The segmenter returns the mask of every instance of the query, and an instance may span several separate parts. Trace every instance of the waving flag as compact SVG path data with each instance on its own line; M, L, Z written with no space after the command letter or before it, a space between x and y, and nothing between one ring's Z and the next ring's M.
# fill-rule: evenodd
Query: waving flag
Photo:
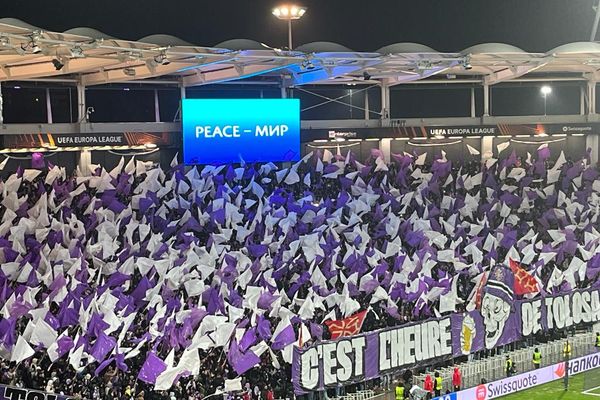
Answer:
M514 290L517 295L521 295L534 293L538 293L539 291L537 280L523 268L519 264L519 263L512 259L509 259L510 268L514 274L515 277L514 282Z
M362 326L368 310L366 310L356 313L351 316L341 320L330 320L325 322L331 334L331 339L336 339L340 337L352 336L360 333Z
M149 384L154 384L158 376L167 369L166 363L157 356L154 352L150 351L147 356L147 358L139 372L138 379Z
M483 288L486 284L489 271L484 271L471 281L475 282L475 286L469 296L468 303L466 309L468 311L472 311L476 309L480 309L481 305L482 296Z

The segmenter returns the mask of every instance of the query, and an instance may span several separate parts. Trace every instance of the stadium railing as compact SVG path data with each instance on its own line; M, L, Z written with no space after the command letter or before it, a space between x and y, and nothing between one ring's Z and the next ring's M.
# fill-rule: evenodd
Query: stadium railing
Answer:
M478 360L474 360L441 368L434 369L414 377L414 383L422 387L426 376L438 371L443 380L443 392L452 391L452 376L455 365L460 369L462 376L462 389L479 385L483 379L488 382L500 379L506 376L505 366L506 355L510 355L518 373L526 372L534 369L531 357L536 346L542 354L542 366L554 364L563 360L563 347L566 340L570 341L572 348L572 358L578 357L588 354L592 351L596 335L592 332L584 332L573 336L535 345L512 351L508 351Z

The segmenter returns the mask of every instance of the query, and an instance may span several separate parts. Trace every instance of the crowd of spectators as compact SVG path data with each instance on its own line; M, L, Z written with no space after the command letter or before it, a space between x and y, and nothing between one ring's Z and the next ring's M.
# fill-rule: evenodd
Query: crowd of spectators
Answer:
M338 319L362 309L369 309L362 331L370 331L436 316L440 299L424 297L434 286L448 291L452 277L458 279L456 312L464 311L471 299L475 277L515 252L525 258L528 244L519 240L532 231L540 245L526 267L543 282L542 293L554 293L597 284L598 257L585 258L588 269L583 279L564 274L583 243L590 243L583 251L594 252L599 238L587 242L583 236L595 234L600 204L598 172L586 156L579 161L549 156L543 148L536 160L522 160L514 154L500 160L452 162L443 158L422 163L412 155L397 155L387 164L375 155L365 166L349 156L323 159L319 153L283 170L271 164L186 169L176 165L164 170L141 163L122 165L110 172L99 168L90 176L67 176L62 169L49 165L40 169L21 169L1 182L0 262L18 264L16 271L3 268L0 273L0 343L3 349L0 383L88 399L202 399L212 396L235 396L248 400L269 400L292 397L290 364L280 347L260 353L260 363L242 374L242 391L222 395L226 381L239 377L227 356L231 345L195 347L200 363L199 372L180 374L169 389L159 390L137 378L150 350L164 360L172 350L179 360L199 329L200 319L191 321L194 310L202 310L205 315L225 315L240 330L253 328L259 315L268 322L268 332L250 344L273 343L273 328L289 317L296 336L304 323L312 333L304 345L330 338L323 320L332 310ZM138 354L124 360L113 350L114 359L98 371L100 360L85 356L74 369L72 353L81 344L88 355L101 329L116 339L123 324L110 331L109 313L98 312L95 330L90 327L94 314L87 314L87 331L79 325L82 311L108 291L117 301L112 304L119 319L135 314L118 347L126 350L138 347ZM59 335L74 339L71 348L52 363L47 347L27 337L36 354L16 363L11 356L17 338L25 335L35 310L48 307L43 318ZM249 285L259 287L272 298L247 307ZM137 267L141 259L169 260L166 269ZM195 263L212 264L208 273L185 263L190 252L196 252ZM204 289L194 295L186 285L189 273ZM453 261L437 255L445 249L454 249ZM542 252L556 252L554 259L542 262ZM483 247L490 236L495 240L491 249L479 251ZM160 302L146 295L156 287ZM130 258L136 267L121 268ZM556 241L552 231L560 232L563 241ZM307 311L301 307L309 300L313 307ZM233 320L231 309L243 311ZM135 290L146 285L142 296ZM386 296L377 297L381 286ZM49 269L57 274L47 278Z

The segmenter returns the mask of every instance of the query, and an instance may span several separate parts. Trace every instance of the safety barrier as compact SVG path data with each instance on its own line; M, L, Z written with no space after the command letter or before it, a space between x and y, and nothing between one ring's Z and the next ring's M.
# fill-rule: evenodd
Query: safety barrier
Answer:
M571 358L568 363L562 362L516 375L463 390L458 392L452 393L435 398L432 400L479 400L484 399L489 400L532 388L547 383L564 378L568 368L569 376L593 370L600 368L600 352L596 352L577 358Z
M354 393L349 393L343 396L328 398L331 400L389 400L385 397L389 394L387 393L375 394L374 390L359 390Z
M469 361L455 365L460 369L462 376L462 388L469 388L479 385L483 378L487 383L506 377L506 355L510 355L518 373L534 370L532 359L533 350L537 347L542 354L542 366L555 364L563 360L563 348L566 338L513 351L509 351L479 360ZM572 348L571 358L579 357L589 353L595 342L595 334L591 332L585 332L568 338ZM452 391L452 377L454 366L449 366L425 374L421 374L414 377L414 383L422 387L427 374L433 376L433 372L439 372L443 382L443 392Z

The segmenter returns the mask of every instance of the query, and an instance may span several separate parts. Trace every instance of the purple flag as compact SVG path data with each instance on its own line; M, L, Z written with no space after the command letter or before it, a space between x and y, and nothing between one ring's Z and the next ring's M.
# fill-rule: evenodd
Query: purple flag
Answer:
M240 342L239 346L241 351L245 352L246 351L257 342L256 328L249 328L244 334Z
M260 338L264 340L270 340L272 335L271 329L271 325L270 321L260 314L257 319L257 331Z
M57 352L59 359L63 355L70 351L74 346L74 344L73 339L67 336L62 336L64 337L59 338L57 342L58 345Z
M241 375L256 365L260 364L260 359L253 351L249 350L244 354L240 349L236 340L234 339L231 343L228 355L228 360L230 364L239 375Z
M110 357L99 364L99 366L95 369L94 374L96 376L100 375L100 374L106 367L112 363L115 359L114 357Z
M275 350L280 350L290 344L295 343L296 339L294 331L293 326L290 324L282 330L275 338L272 344L272 348Z
M116 345L116 339L112 338L107 335L102 331L99 336L92 348L90 354L100 363L106 356Z
M158 357L156 356L154 352L150 351L138 375L138 379L149 384L155 384L157 377L163 372L167 369L167 365Z

